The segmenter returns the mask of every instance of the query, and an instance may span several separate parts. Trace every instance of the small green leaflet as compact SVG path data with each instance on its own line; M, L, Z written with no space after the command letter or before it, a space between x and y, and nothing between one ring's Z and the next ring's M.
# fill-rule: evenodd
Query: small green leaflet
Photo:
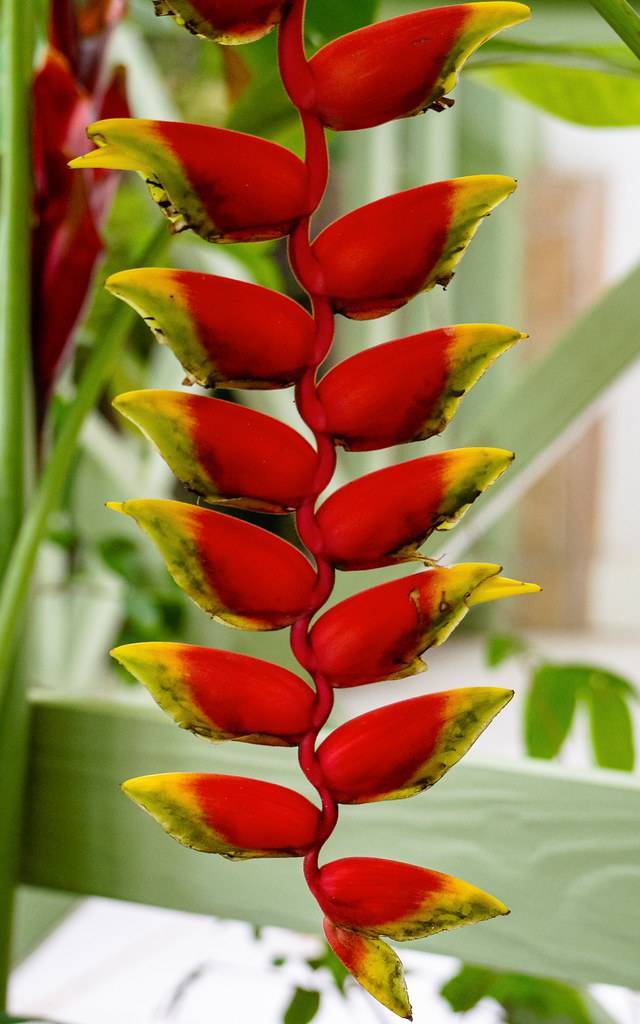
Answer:
M320 1004L320 991L297 988L285 1013L283 1020L283 1024L307 1024L314 1019L318 1011Z
M496 667L508 659L526 652L527 648L526 642L521 638L515 635L507 634L492 634L487 637L485 652L485 658L486 662L489 667Z

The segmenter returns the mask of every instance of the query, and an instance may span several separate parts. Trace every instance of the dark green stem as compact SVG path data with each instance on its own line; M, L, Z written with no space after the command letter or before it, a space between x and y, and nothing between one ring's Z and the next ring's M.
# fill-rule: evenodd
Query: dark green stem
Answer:
M591 4L600 14L634 54L640 59L640 15L627 0L590 0Z

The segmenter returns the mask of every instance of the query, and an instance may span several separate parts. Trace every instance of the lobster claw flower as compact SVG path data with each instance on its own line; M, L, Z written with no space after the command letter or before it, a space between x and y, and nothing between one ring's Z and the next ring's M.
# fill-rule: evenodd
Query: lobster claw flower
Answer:
M427 937L441 931L490 919L509 912L501 901L468 883L448 875L410 864L377 858L353 857L330 862L321 869L318 891L318 900L325 914L334 924L373 936L383 935L398 941Z
M178 24L184 26L190 33L224 44L236 44L249 43L264 37L279 21L287 0L153 0L156 14L160 16L168 15L173 16Z
M418 293L449 282L455 267L482 220L516 188L516 181L500 175L474 175L430 184L398 193L363 206L335 221L322 231L312 245L312 250L322 269L326 294L336 312L353 319L364 320L383 316L403 306Z
M319 811L305 797L285 787L248 778L213 774L180 772L144 776L127 780L122 786L124 793L155 818L171 836L189 848L207 853L217 853L230 860L264 857L302 856L313 845L319 822Z
M388 679L401 678L425 670L419 656L430 647L443 643L473 605L514 595L536 592L540 589L537 585L507 579L499 576L500 566L482 563L462 563L451 567L436 566L421 573L380 585L357 594L333 606L317 620L311 631L311 642L319 670L335 688L351 687Z
M322 535L325 555L337 567L343 570L368 569L421 558L416 551L434 530L445 530L453 527L473 501L508 468L513 458L512 452L494 448L466 448L433 454L383 469L356 479L332 494L318 510L317 521Z
M174 580L203 610L219 621L235 627L251 630L271 630L290 625L307 610L316 577L311 564L298 549L268 531L225 514L181 502L161 499L139 499L107 504L112 509L132 517L158 547Z
M353 804L410 797L435 784L467 751L496 715L511 699L514 691L489 687L470 687L422 696L399 702L374 710L349 721L335 729L321 745L318 754L325 782L338 803Z
M508 327L488 324L464 324L425 332L370 348L348 358L329 371L320 382L318 391L326 416L329 431L338 445L353 451L381 449L398 444L427 439L442 432L454 416L461 401L494 360L526 335Z
M326 917L323 921L323 929L329 945L347 969L365 990L382 1004L400 1017L411 1020L412 1014L405 981L403 965L394 950L383 940L349 929L339 927Z
M314 340L314 321L297 302L270 289L223 277L190 271L156 268L140 268L116 273L106 280L107 289L134 308L145 320L159 342L169 346L191 378L204 387L267 389L287 387L300 378L309 362Z
M415 12L371 25L336 39L320 49L310 62L316 91L316 109L326 126L335 130L363 129L430 109L443 110L442 97L455 86L460 69L468 57L483 43L500 30L524 21L531 15L525 4L511 2L469 3Z
M285 148L263 139L230 130L193 124L129 118L115 118L94 123L86 130L96 149L71 161L71 168L101 168L137 171L145 178L151 196L172 223L175 232L190 228L207 240L219 242L266 240L285 236L308 210L309 204L306 169L302 161Z
M159 706L181 727L213 741L232 740L276 746L294 746L311 726L314 697L312 690L299 676L275 664L237 653L181 643L150 642L123 645L111 651L112 656L145 686Z
M317 462L316 452L299 433L274 418L231 402L177 391L147 389L119 395L114 402L114 407L138 426L155 444L175 475L186 487L212 502L229 504L266 512L280 513L296 509L310 491Z

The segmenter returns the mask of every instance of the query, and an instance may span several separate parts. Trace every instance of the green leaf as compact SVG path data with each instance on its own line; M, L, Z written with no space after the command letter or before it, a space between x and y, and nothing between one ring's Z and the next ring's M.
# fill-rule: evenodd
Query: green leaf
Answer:
M523 639L517 636L508 634L492 634L487 637L485 652L485 658L486 662L489 667L496 667L508 659L523 653L527 650L527 645Z
M606 674L595 672L592 676L592 685L588 697L588 703L592 743L596 762L600 767L632 772L634 767L635 753L632 718L625 697L608 686L606 682Z
M536 669L533 675L528 695L525 713L525 739L526 749L529 756L548 759L557 756L569 732L575 711L578 689L584 685L589 670L580 667L546 664Z
M562 66L523 61L499 67L477 66L469 72L478 82L519 98L561 119L591 127L632 127L640 124L640 74L618 70L597 70L576 66Z
M350 973L329 946L327 945L324 952L321 956L307 960L308 966L315 971L323 968L328 970L332 976L335 984L341 994L345 995L345 985Z
M468 964L462 966L461 970L443 986L440 993L447 1001L454 1012L462 1013L474 1008L481 999L487 995L495 976L495 972L485 968Z
M300 988L296 988L290 1003L285 1013L283 1020L283 1024L307 1024L314 1019L318 1011L320 1004L320 993L315 990L309 990Z
M343 0L309 0L306 18L306 32L315 46L319 46L331 40L369 24L375 20L378 6L378 0L351 0L347 3Z
M594 1024L598 1016L589 1012L588 1004L580 991L566 984L554 980L540 979L520 974L497 974L487 995L495 1000L504 1008L506 1024L539 1024L539 1022L551 1022L551 1024Z

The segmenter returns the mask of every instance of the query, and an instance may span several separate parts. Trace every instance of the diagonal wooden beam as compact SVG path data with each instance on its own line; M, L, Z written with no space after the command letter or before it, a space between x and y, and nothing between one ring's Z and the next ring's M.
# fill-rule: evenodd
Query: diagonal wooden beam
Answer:
M370 854L415 862L463 877L497 894L512 908L511 917L432 938L423 947L506 969L585 982L599 981L640 988L640 964L637 957L637 925L640 914L640 781L621 773L571 773L539 762L493 765L459 764L433 791L415 799L343 809L340 826L327 851L328 859L347 854ZM237 744L214 746L183 733L151 708L46 697L33 703L33 724L22 875L25 883L82 895L93 894L307 931L318 931L320 915L304 885L298 860L255 861L237 864L182 849L119 792L119 783L129 776L171 770L211 770L262 777L303 790L294 751Z
M492 401L484 416L475 423L465 443L512 448L518 455L509 471L467 515L463 523L446 539L446 554L448 562L458 557L496 522L587 428L606 402L611 388L640 355L640 269L639 265L613 287L552 346L548 354L527 368L519 369L516 383ZM443 547L440 540L431 546Z

